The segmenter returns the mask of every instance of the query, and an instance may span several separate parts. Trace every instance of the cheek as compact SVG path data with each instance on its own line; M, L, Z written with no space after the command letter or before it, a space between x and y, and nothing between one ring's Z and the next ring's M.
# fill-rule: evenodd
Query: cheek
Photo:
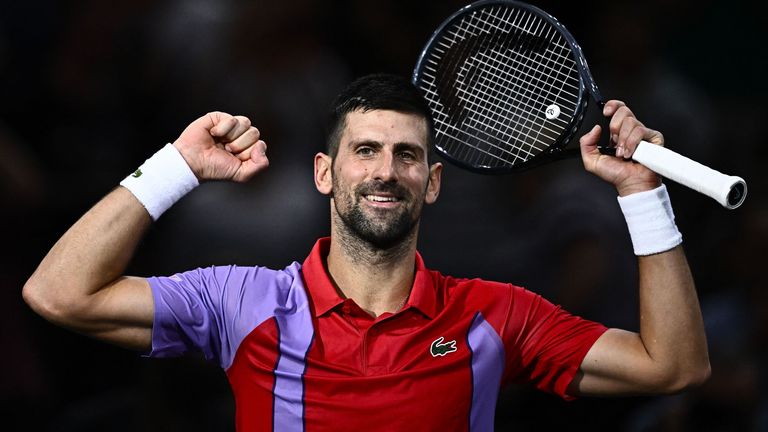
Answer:
M419 170L414 172L408 177L408 181L412 189L417 190L421 194L425 193L429 184L429 172L427 171Z

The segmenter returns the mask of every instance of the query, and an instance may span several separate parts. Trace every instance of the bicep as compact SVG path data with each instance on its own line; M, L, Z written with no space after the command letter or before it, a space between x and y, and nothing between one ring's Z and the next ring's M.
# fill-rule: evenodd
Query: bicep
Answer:
M79 315L86 318L75 325L75 330L100 340L127 348L144 351L149 351L151 347L152 330L154 311L154 304L152 292L148 281L144 278L132 277L121 277L90 296L83 306L86 310Z
M569 394L576 395L601 396L626 395L653 393L657 392L664 379L643 345L639 334L614 328L607 331L596 341L582 361L578 374L569 387Z

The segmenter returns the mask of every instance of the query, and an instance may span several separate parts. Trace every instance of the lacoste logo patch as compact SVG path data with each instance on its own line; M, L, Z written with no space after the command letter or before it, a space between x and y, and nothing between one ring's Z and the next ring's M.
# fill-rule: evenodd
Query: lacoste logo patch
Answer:
M132 175L132 177L137 178L141 176L142 174L141 170L139 169L137 169Z
M457 351L456 344L455 340L443 343L444 337L440 336L437 340L433 341L430 347L430 352L433 357L442 356L452 353Z

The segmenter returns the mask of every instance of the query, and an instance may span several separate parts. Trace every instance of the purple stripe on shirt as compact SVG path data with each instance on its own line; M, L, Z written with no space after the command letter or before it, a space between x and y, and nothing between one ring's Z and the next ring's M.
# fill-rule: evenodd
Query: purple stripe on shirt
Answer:
M503 371L505 356L503 344L499 336L490 324L484 319L479 311L474 318L467 336L467 342L472 354L471 359L472 383L472 400L470 414L470 432L492 432L494 428L494 421L495 409Z
M306 369L306 356L312 342L314 333L309 303L301 278L294 281L302 289L292 289L284 310L276 311L276 320L279 331L279 359L274 373L275 377L275 383L273 395L274 401L274 431L304 431L304 387L303 376Z

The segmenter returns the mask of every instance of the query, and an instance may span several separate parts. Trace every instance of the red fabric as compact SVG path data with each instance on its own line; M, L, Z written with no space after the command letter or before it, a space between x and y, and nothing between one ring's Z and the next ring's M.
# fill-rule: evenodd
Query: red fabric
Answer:
M272 416L273 400L272 393L274 382L274 371L278 357L277 327L273 318L269 319L252 331L240 345L233 364L227 371L236 406L236 430L241 431L272 431Z
M478 311L498 334L505 347L503 382L529 382L542 390L568 397L565 392L590 347L605 330L604 326L570 315L533 293L513 285L477 280L457 279L426 269L420 255L416 260L416 275L411 295L400 312L374 318L365 313L351 300L341 298L326 274L323 264L329 245L327 240L320 240L304 263L302 273L311 299L315 336L308 354L304 379L305 423L307 431L347 430L467 431L472 399L471 351L467 345L467 332ZM253 331L241 344L228 375L235 393L237 410L247 410L246 419L238 420L238 430L269 430L272 405L270 392L273 379L269 370L276 360L276 327L267 322ZM441 336L445 342L455 341L456 351L442 356L432 356L430 346ZM495 400L499 388L488 388L488 395Z

